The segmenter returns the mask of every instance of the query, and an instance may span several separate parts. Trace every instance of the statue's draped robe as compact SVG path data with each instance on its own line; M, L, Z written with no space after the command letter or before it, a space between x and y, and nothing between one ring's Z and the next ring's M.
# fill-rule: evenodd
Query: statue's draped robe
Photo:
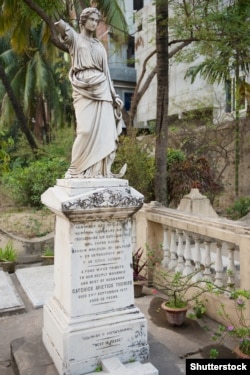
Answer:
M110 170L117 144L118 136L121 130L117 130L114 114L112 94L115 95L108 70L106 50L98 40L93 38L89 39L75 32L69 25L65 23L65 36L64 41L68 46L71 57L72 65L69 75L73 90L74 105L77 124L76 134L76 138L72 148L72 155L71 164L65 177L77 177L81 178L102 177L111 177L112 175Z

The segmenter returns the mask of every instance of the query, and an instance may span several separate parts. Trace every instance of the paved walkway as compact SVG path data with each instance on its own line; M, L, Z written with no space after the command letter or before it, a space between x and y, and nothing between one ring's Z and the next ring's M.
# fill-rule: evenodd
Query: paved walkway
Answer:
M43 324L43 309L42 307L46 300L53 293L53 266L37 266L17 270L15 274L9 275L0 270L0 375L13 375L14 373L10 365L10 343L17 339L22 338L18 341L14 341L14 351L18 352L18 346L25 340L31 348L35 339L36 345L41 345L41 335ZM163 312L160 307L163 300L162 295L153 295L151 289L144 287L144 293L142 297L135 299L135 304L144 314L147 319L150 351L150 361L158 370L160 375L178 375L185 374L185 358L208 358L208 354L209 346L215 347L210 339L212 332L216 327L216 323L207 318L200 323L187 319L184 325L181 327L174 328L168 325ZM54 367L51 363L46 367L42 361L41 370L35 374L33 370L22 372L26 375L52 375L56 374ZM226 350L227 359L230 356L231 350ZM42 346L39 351L43 351ZM202 326L206 326L205 330ZM34 361L38 359L33 358Z

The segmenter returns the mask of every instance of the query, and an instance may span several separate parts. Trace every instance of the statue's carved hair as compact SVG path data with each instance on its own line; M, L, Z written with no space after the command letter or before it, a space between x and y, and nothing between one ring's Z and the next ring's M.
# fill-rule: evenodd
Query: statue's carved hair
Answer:
M90 8L85 8L80 15L80 25L84 25L89 17L90 17L90 15L94 13L98 15L99 19L100 22L101 18L101 14L98 9L93 7L88 7Z

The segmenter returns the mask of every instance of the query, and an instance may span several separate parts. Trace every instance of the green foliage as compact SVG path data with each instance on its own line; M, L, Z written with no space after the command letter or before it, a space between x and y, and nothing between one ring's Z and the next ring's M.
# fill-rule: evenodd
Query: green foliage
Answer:
M218 354L219 354L217 350L218 349L213 348L211 350L210 348L209 357L211 359L217 359L218 358Z
M237 323L233 323L230 318L231 314L232 306L228 308L231 311L228 311L226 306L223 304L221 304L221 308L219 312L219 315L229 321L229 325L225 326L219 324L217 330L212 336L212 340L222 342L228 337L232 337L236 338L239 344L239 348L241 352L245 354L250 356L250 330L249 317L247 313L248 309L250 305L250 290L235 289L231 294L231 300L233 300L235 305L235 311L237 315Z
M0 172L7 172L9 169L10 156L8 151L9 147L13 144L13 141L11 137L6 138L4 133L1 130L0 133Z
M194 313L189 314L188 317L194 319L201 319L205 313L207 309L204 303L198 299L197 299L193 308Z
M0 260L5 262L10 261L15 262L17 258L17 254L13 247L13 245L11 241L9 241L5 246L4 248L0 248Z
M65 128L53 133L54 141L51 143L40 148L36 156L37 159L32 158L31 155L27 158L26 148L22 142L22 147L19 145L12 155L10 152L11 161L10 164L11 170L4 174L1 181L4 187L12 197L16 203L26 206L41 207L40 195L49 187L55 185L57 179L63 177L69 165L73 139L73 132L71 128Z
M222 190L222 186L215 178L214 172L210 166L208 161L205 157L193 155L186 156L184 152L178 149L169 148L167 154L167 172L168 202L170 204L177 205L185 194L189 193L191 189L195 187L200 189L201 193L208 195L211 200ZM114 165L114 169L117 173L124 163L128 164L127 171L125 177L129 180L130 184L145 196L145 201L147 202L154 199L153 189L154 173L154 158L152 155L152 150L149 145L140 140L128 137L121 137L121 139Z
M128 179L131 186L132 186L142 194L144 195L146 203L153 199L153 189L154 167L154 158L150 156L150 147L144 144L136 139L129 137L120 137L120 142L116 156L114 164L114 171L118 172L122 166L126 163L128 164L127 171L124 178Z
M226 211L227 215L233 220L237 220L245 216L250 210L250 198L248 197L242 197L238 199L237 199L232 206L228 207Z
M41 194L48 188L56 184L56 178L61 178L65 172L67 167L67 164L64 158L57 158L44 157L39 160L31 162L29 166L24 168L18 167L3 177L3 184L10 192L15 202L24 205L36 207L41 207Z
M185 160L186 156L185 156L184 152L178 149L168 148L167 153L167 163L169 168L175 163L181 162Z
M54 256L54 252L53 249L52 249L49 247L45 247L45 249L43 253L43 256L47 256L50 257Z
M198 311L204 313L205 311L205 307L204 302L200 301L199 297L203 294L208 291L209 283L199 280L195 281L194 276L200 271L197 270L187 275L182 275L182 273L178 271L174 273L170 271L164 271L157 268L157 276L155 273L154 284L158 290L159 290L167 296L166 306L173 308L182 308L187 306L190 301L194 301L194 307L197 307ZM190 290L194 290L192 295L189 294ZM192 317L198 317L195 313Z

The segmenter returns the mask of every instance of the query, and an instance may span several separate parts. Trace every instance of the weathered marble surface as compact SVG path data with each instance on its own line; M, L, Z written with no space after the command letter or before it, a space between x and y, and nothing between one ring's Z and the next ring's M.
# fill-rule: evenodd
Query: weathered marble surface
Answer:
M132 260L131 217L143 205L143 196L128 185L127 181L116 179L99 179L99 185L95 179L88 180L84 179L76 183L76 179L64 180L59 180L58 185L47 190L42 197L42 202L56 213L54 278L55 282L55 289L54 296L44 305L44 317L43 340L60 374L71 374L78 375L94 371L102 359L116 356L123 364L132 360L142 361L148 358L147 329L145 317L134 305Z

